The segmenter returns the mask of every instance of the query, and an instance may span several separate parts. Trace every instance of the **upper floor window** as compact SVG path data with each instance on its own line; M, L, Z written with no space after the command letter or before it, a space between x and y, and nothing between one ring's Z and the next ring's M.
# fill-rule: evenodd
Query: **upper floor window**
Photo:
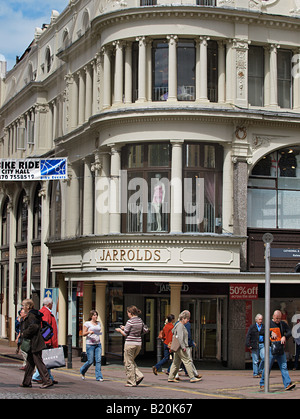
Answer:
M257 228L273 228L300 229L300 146L294 146L273 152L263 157L255 166L252 171L248 184L248 227Z
M255 46L249 46L248 55L248 101L250 105L255 106L264 106L264 51L263 47Z
M51 181L50 184L50 229L49 236L53 238L60 238L61 234L61 193L60 182L58 181Z
M171 151L169 143L152 143L150 144L141 144L129 145L124 148L122 152L122 169L126 171L127 178L125 187L127 187L126 212L122 218L122 228L123 232L133 233L138 232L169 232L169 192Z
M195 100L195 70L196 64L195 43L194 41L186 40L182 40L178 42L177 49L177 99L179 100L186 101Z
M40 184L38 184L35 191L33 207L33 239L40 239L41 235L41 205L42 207L40 192L41 188Z
M52 60L51 51L49 47L47 47L46 52L45 58L46 66L46 72L49 73L51 68Z
M9 198L7 197L5 200L3 207L2 214L2 237L1 235L2 243L1 241L2 246L7 245L9 244L9 240L10 222L10 212L8 209L9 202Z
M202 232L221 233L222 229L222 182L223 150L221 146L212 144L196 143L190 143L185 145L184 154L184 226L184 232Z
M197 4L196 2L197 5L210 6L216 6L216 1L218 0L197 0Z
M292 51L279 49L277 53L277 77L278 99L278 105L283 108L292 108Z
M20 195L18 202L17 211L17 234L16 241L19 242L24 242L27 240L28 234L28 207L25 190L23 190Z

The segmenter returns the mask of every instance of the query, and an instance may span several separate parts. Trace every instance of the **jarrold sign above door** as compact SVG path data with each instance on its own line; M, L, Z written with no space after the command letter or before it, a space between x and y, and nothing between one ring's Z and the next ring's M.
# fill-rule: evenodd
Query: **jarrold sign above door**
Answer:
M162 261L166 262L170 257L169 252L165 249L102 249L97 252L96 259L100 262L158 262Z

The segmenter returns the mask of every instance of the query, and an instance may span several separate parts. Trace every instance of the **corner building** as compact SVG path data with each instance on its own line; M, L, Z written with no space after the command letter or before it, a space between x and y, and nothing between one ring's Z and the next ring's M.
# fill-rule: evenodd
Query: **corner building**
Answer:
M61 15L53 11L48 25L36 29L33 41L13 68L1 78L0 151L2 159L68 157L68 179L61 181L8 181L2 178L0 183L1 249L1 275L0 336L14 342L14 322L23 297L32 297L38 307L47 288L55 290L58 303L59 344L67 344L67 335L72 335L72 346L85 351L81 330L91 308L98 310L103 330L103 351L106 356L121 356L122 340L113 329L126 321L126 307L132 303L140 307L150 330L143 346L143 353L156 359L158 334L169 312L177 316L182 309L191 310L193 336L196 344L194 359L222 361L231 368L244 368L249 355L245 350L245 333L257 313L264 313L264 250L262 235L271 231L278 253L271 261L271 310L281 308L292 328L292 315L300 311L300 288L295 255L300 247L300 152L299 129L300 118L299 39L300 27L298 2L290 0L184 0L179 4L164 0L133 0L121 1L71 0ZM292 343L288 349L290 358L295 353Z

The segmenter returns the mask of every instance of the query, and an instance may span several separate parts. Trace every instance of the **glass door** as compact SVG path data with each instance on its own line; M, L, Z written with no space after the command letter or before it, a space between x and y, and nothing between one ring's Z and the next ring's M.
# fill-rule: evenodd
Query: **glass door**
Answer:
M191 322L192 337L196 345L193 352L194 359L217 359L219 360L224 359L224 351L225 347L224 342L224 334L223 332L225 324L224 305L224 299L216 297L217 298L202 298L189 300L183 303L184 308L191 312Z

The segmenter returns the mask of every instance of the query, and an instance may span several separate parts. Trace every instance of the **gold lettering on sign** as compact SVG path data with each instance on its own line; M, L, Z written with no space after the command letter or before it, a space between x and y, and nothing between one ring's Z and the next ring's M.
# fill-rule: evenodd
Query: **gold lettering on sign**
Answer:
M150 262L148 261L159 262L161 259L161 255L159 249L152 250L148 249L106 249L100 249L100 255L99 260L102 262Z

